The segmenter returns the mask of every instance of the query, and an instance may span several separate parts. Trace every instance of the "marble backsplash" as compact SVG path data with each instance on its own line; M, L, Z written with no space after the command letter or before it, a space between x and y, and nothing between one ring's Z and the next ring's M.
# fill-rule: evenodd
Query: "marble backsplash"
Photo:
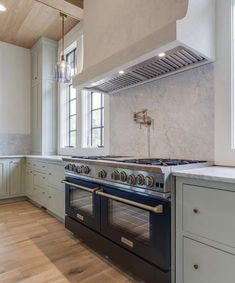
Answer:
M22 155L29 154L31 150L31 139L30 135L24 134L0 134L0 155Z
M159 157L170 158L174 158L214 160L214 87L213 64L209 64L164 78L147 84L119 92L110 96L110 154L148 156L148 144L150 144L150 155ZM133 120L133 112L147 108L148 113L154 120L153 127L149 130L143 127L142 130ZM150 143L148 143L148 133L150 136Z

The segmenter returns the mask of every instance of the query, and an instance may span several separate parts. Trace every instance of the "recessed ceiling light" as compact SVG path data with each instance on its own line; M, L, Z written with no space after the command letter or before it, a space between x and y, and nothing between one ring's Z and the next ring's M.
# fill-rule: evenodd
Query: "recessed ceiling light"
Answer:
M3 12L7 10L5 6L2 4L0 4L0 12Z
M120 74L124 74L126 72L124 70L120 70L119 73Z
M158 56L159 57L165 57L166 55L166 53L162 52L163 53L159 53Z

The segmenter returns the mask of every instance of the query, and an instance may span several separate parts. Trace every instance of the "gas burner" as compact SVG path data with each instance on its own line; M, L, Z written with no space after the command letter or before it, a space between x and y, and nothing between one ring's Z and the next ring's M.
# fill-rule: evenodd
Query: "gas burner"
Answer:
M122 162L129 163L140 164L144 165L161 166L170 166L187 165L189 164L202 163L206 161L190 160L170 159L156 159L158 158L143 159L139 158L141 159L130 159L122 160Z
M72 158L79 159L83 159L98 160L115 160L119 158L125 159L127 158L131 158L128 156L122 156L110 155L107 155L103 156L72 156Z

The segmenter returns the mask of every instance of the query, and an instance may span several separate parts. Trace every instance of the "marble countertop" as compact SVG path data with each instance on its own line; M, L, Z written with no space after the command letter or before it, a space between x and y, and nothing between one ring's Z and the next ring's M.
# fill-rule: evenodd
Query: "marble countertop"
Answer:
M235 183L235 167L230 167L214 166L210 166L208 167L207 167L192 169L177 171L173 172L174 176L190 178L203 180L212 181L216 181L230 183Z
M67 157L68 159L68 156L52 155L47 155L49 156L43 155L27 155L24 157L29 158L31 158L45 160L61 161L63 160L61 159Z
M0 159L5 159L22 158L32 158L44 160L61 161L62 161L62 158L67 157L69 156L52 155L47 155L49 156L43 155L2 155L1 154Z
M2 155L1 154L0 159L7 159L18 158L22 158L26 156L24 155Z

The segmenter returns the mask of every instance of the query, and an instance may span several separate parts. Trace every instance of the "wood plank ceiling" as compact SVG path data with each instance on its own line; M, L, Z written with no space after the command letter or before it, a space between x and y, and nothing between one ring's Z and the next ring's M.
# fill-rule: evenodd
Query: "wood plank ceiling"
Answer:
M36 1L32 0L0 0L0 3L6 6L7 10L6 12L0 13L0 40L5 42L28 48L31 48L37 41L41 36L44 36L58 41L61 37L61 20L59 16L59 11ZM65 33L69 32L79 21L75 19L68 17L65 23Z

